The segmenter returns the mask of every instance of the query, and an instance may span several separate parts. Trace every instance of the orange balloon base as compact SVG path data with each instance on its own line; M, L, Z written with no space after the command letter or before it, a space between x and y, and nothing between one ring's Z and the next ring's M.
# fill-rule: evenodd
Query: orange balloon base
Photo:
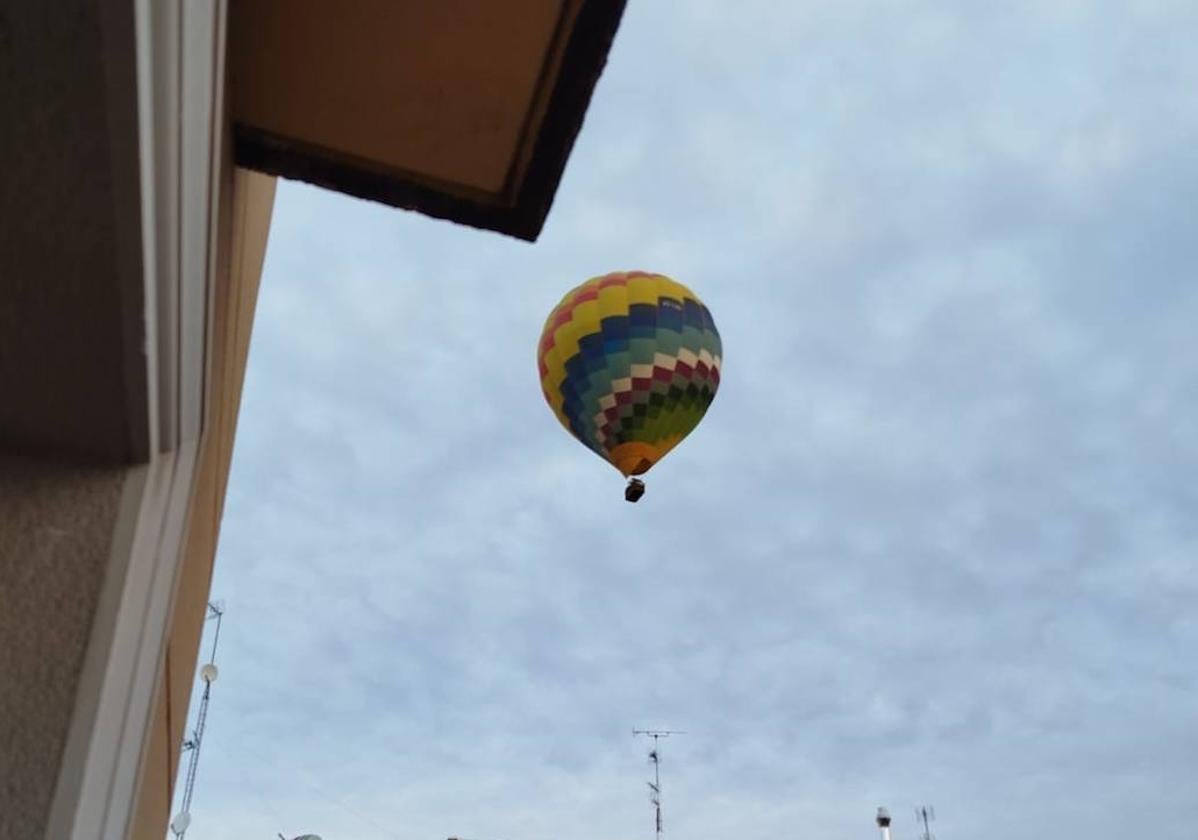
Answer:
M650 444L639 442L627 442L616 446L608 454L608 460L626 477L643 474L650 469L663 454L657 447Z

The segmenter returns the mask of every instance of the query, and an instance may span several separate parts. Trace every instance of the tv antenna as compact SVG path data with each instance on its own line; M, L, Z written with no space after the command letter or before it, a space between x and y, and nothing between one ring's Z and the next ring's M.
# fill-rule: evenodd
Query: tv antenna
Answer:
M653 738L653 745L649 752L649 758L654 770L654 780L648 783L650 790L650 801L655 810L655 833L657 840L660 840L663 830L662 819L660 771L660 762L659 739L675 735L687 734L681 730L652 730L632 729L633 736L642 735Z
M190 738L182 744L182 753L190 752L188 766L180 811L171 822L170 827L178 840L182 840L191 822L190 807L193 794L201 744L204 731L212 683L217 679L218 670L214 663L224 611L223 602L208 602L205 621L215 619L216 625L211 654L208 662L200 668L200 677L204 684L204 688L199 707L196 726Z
M876 819L876 823L881 833L881 840L891 840L891 832L890 830L891 818L888 811L885 807L878 807Z
M921 840L934 840L934 837L930 831L929 823L935 820L935 809L931 806L922 806L916 809L916 821L922 824L922 829Z

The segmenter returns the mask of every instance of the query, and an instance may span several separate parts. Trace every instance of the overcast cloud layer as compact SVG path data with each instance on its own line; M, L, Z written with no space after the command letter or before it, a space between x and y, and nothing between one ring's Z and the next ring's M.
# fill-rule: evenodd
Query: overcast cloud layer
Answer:
M915 837L914 806L935 804L939 840L977 837L1189 840L1198 817L1198 488L1197 236L1198 156L1198 6L1191 2L746 2L632 0L541 241L534 246L293 184L280 184L254 337L213 594L228 606L189 840L320 833L326 840L649 840L653 828L639 725L688 729L662 749L667 838L870 838L876 805L894 811L896 840ZM626 505L619 476L562 431L539 396L534 351L543 318L565 290L589 276L626 267L665 271L693 287L713 310L727 351L721 391L699 430L650 475L645 500Z

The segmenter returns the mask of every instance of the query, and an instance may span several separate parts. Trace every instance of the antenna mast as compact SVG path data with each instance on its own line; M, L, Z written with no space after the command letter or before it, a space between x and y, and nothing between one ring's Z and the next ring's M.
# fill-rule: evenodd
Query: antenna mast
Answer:
M656 840L661 840L663 830L662 821L659 739L672 735L687 734L683 730L652 730L632 729L633 736L642 735L653 738L653 745L649 752L649 758L654 770L654 780L648 783L650 790L650 801L655 810L655 834Z
M891 834L890 830L891 818L885 806L877 809L876 823L881 833L881 840L891 840Z
M171 829L178 840L182 840L191 821L190 809L203 734L206 722L211 686L219 673L214 663L224 611L223 604L208 602L206 620L216 619L216 625L210 659L200 670L200 677L204 684L204 688L199 707L196 726L191 737L182 744L182 752L190 752L180 812L171 822Z
M934 840L934 837L930 831L929 822L935 820L935 811L934 807L928 806L921 806L916 811L917 822L922 823L923 830L921 836L921 840Z

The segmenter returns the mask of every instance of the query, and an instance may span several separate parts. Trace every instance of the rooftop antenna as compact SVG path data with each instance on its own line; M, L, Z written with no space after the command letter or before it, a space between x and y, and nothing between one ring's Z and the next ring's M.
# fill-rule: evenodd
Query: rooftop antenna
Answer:
M877 810L876 822L881 832L881 840L891 840L891 834L890 830L891 818L885 807L879 807Z
M916 809L916 814L917 822L922 823L923 831L922 829L921 840L934 840L934 836L930 831L929 822L935 820L935 809L931 806L922 806Z
M200 677L204 684L204 688L199 707L196 726L190 738L182 744L182 753L190 752L188 766L180 811L171 822L170 827L178 840L182 840L191 822L190 806L194 791L196 773L209 702L211 686L218 676L218 670L214 663L224 611L223 602L208 602L205 621L216 619L216 626L210 658L200 669Z
M683 730L652 730L632 729L633 736L642 735L653 738L653 745L649 752L649 758L654 770L654 780L648 783L650 790L650 801L655 810L655 832L656 840L661 840L663 828L662 821L659 739L673 735L686 734Z

